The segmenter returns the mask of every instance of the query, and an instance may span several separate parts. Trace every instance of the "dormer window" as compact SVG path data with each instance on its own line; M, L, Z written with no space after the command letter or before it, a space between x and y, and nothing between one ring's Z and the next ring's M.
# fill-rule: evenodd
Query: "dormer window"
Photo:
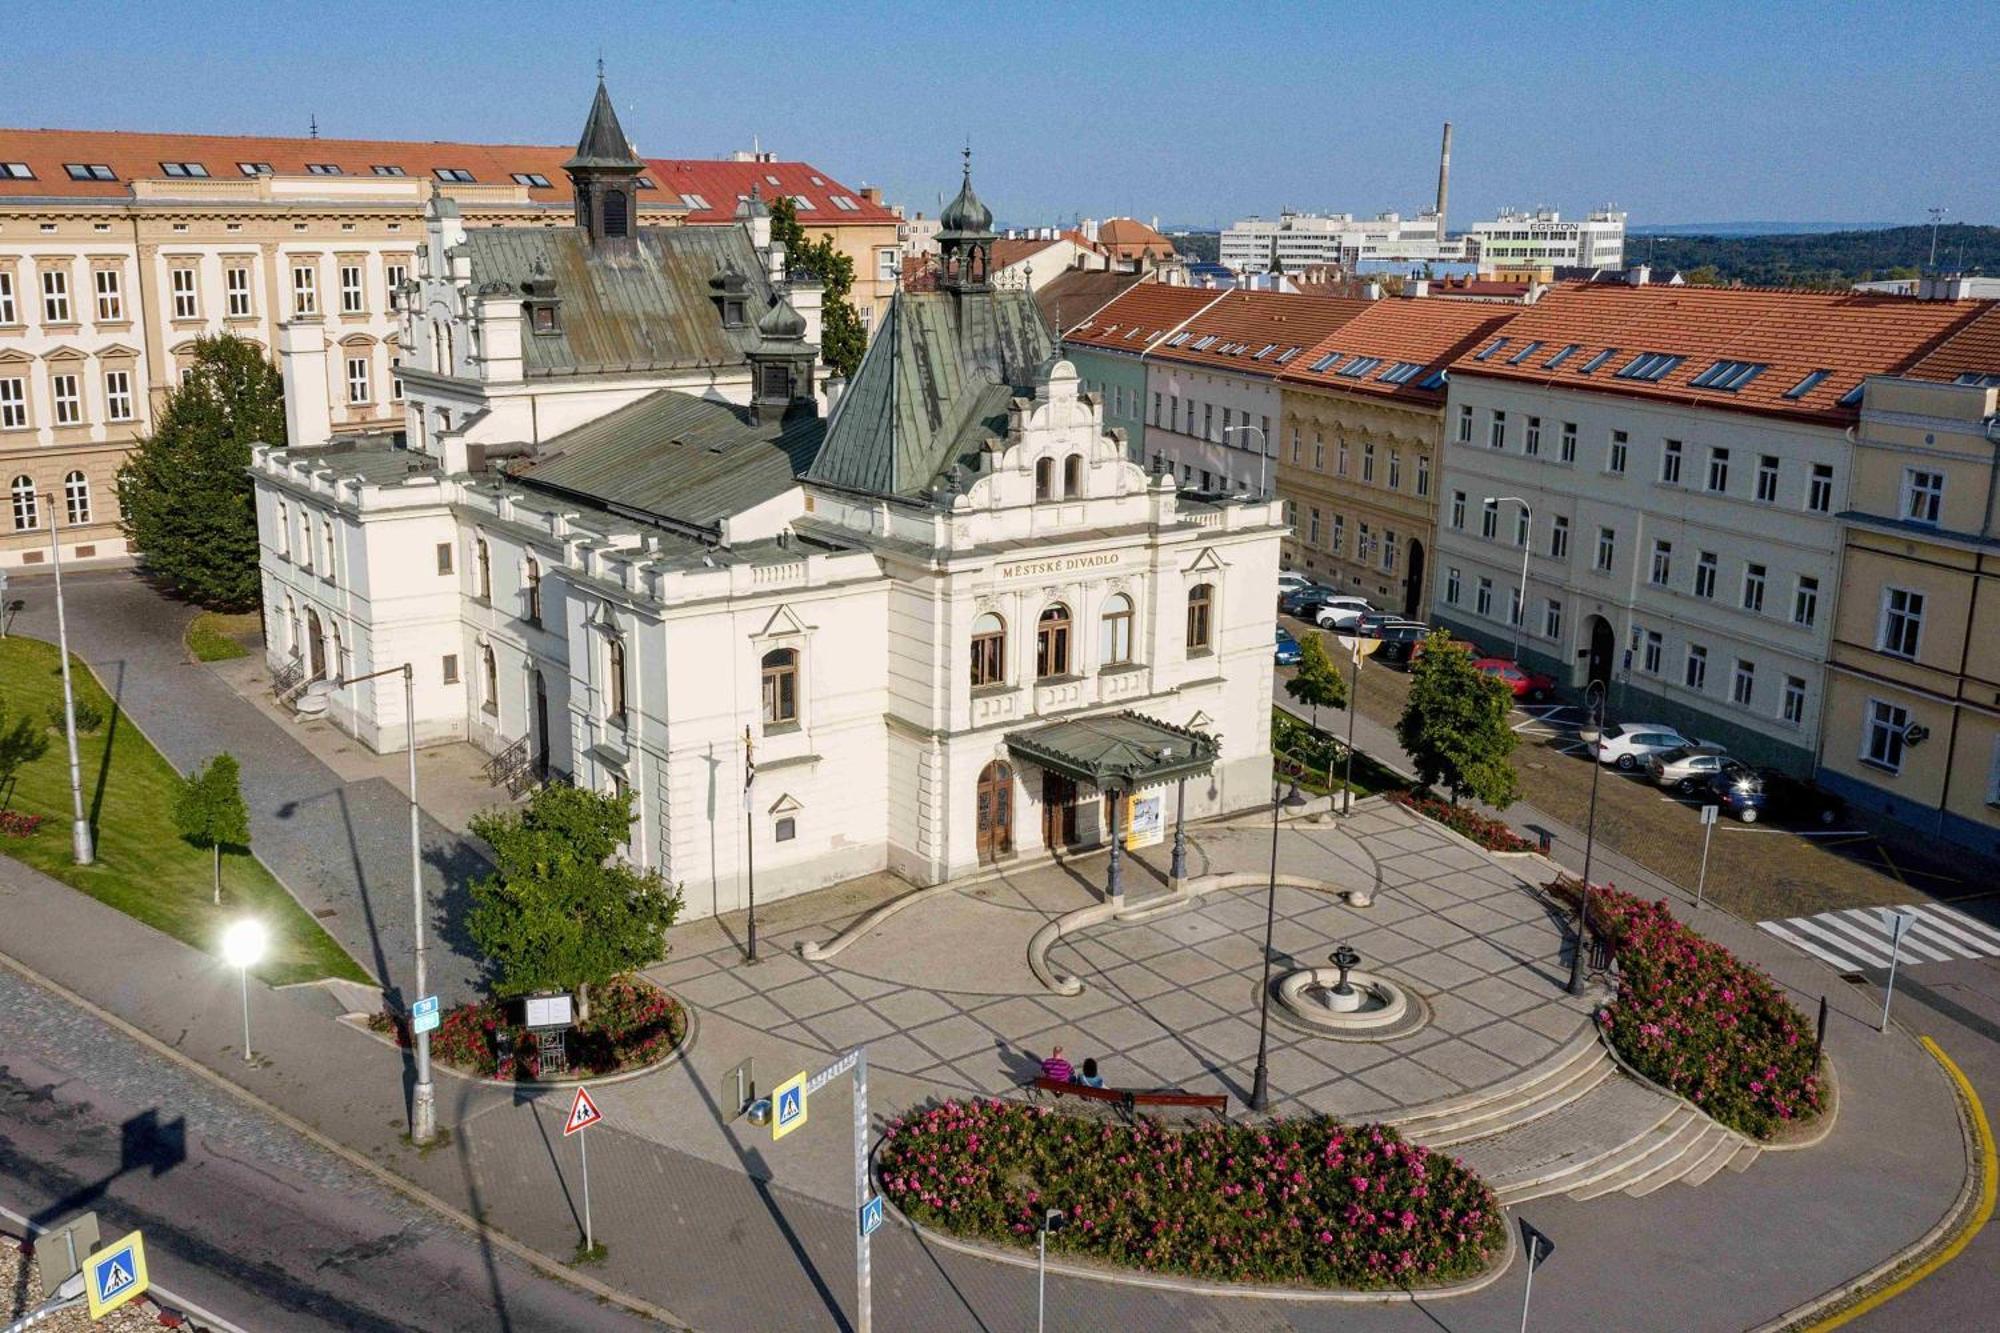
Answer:
M537 302L528 304L532 331L538 335L552 335L561 332L556 302Z
M724 322L726 326L733 328L742 327L746 321L746 303L739 299L724 301Z

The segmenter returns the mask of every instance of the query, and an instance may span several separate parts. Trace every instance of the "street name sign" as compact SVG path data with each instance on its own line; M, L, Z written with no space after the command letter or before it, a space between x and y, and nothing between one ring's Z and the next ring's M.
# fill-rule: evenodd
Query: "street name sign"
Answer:
M841 1058L804 1081L805 1092L808 1096L819 1091L833 1080L849 1073L855 1068L858 1060L858 1049L850 1051Z
M109 1247L89 1257L84 1266L85 1290L90 1318L96 1321L145 1292L149 1285L141 1232L135 1230Z
M777 1086L772 1095L772 1128L774 1141L803 1126L808 1118L808 1098L810 1090L805 1072L801 1071Z
M419 1034L435 1030L440 1026L440 1004L438 996L429 996L416 1000L411 1009L411 1025L413 1033Z
M578 1086L563 1132L566 1137L577 1133L601 1121L603 1116L585 1088Z

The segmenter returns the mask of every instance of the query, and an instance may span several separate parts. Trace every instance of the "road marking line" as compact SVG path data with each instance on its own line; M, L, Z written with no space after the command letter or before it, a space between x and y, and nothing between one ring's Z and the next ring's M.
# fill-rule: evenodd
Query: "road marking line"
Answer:
M1878 960L1878 965L1887 966L1890 958L1890 946L1885 937L1876 936L1829 912L1809 919L1835 938L1847 938L1857 942L1849 947L1870 951Z
M1843 934L1831 930L1810 917L1788 919L1786 924L1796 929L1810 933L1828 942L1831 947L1845 951L1850 955L1861 955L1861 965L1886 967L1888 960L1886 954L1877 955L1871 947L1851 940Z
M1996 1146L1991 1126L1973 1084L1932 1038L1923 1035L1919 1040L1955 1084L1970 1115L1974 1137L1978 1145L1982 1167L1977 1209L1955 1238L1939 1252L1902 1277L1837 1314L1810 1326L1811 1333L1826 1333L1875 1310L1917 1284L1960 1255L1992 1217L2000 1191L2000 1162L1996 1162Z
M1759 928L1779 939L1828 963L1843 972L1855 971L1857 967L1851 960L1833 953L1786 929L1784 923L1776 921L1759 921Z
M1960 931L1975 939L1989 940L1996 948L2000 948L2000 932L1987 926L1957 909L1941 904L1933 904L1924 910L1926 915L1934 913L1939 917L1945 918L1947 923L1958 927Z
M1989 956L1963 941L1952 937L1933 925L1928 919L1919 916L1910 928L1910 937L1921 939L1932 947L1949 950L1955 958L1975 958Z
M1881 938L1885 949L1893 949L1893 940L1876 909L1842 909L1841 915L1855 922ZM1935 946L1918 940L1913 932L1904 935L1903 952L1913 961L1918 961L1922 955L1930 955L1928 961L1949 961L1951 956L1944 953Z
M1922 913L1922 909L1918 907L1919 915L1911 930L1924 932L1926 937L1942 943L1962 952L1966 957L1985 957L2000 953L2000 946L1980 940Z

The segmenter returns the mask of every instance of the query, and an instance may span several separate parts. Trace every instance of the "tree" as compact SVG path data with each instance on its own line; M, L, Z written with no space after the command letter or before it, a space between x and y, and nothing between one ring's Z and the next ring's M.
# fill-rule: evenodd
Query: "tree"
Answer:
M1445 783L1454 802L1465 793L1500 809L1512 803L1518 793L1518 777L1506 760L1518 740L1508 721L1513 696L1505 683L1474 668L1472 653L1441 630L1432 633L1413 663L1408 701L1398 725L1398 737L1425 785Z
M231 610L256 605L260 592L258 535L249 467L252 444L287 444L281 375L256 345L228 334L196 341L190 373L180 385L169 390L152 434L139 440L118 474L117 487L124 533L150 569L197 603Z
M789 271L797 275L816 277L822 285L821 358L833 372L851 380L866 350L867 337L858 314L848 299L856 277L852 259L837 248L830 233L810 241L798 221L793 199L782 195L770 203L773 240L785 246Z
M214 903L221 905L221 854L225 845L247 850L250 840L248 810L241 794L239 762L227 752L215 756L205 767L198 769L180 784L172 804L171 817L182 837L195 846L212 848L214 858Z
M0 807L11 798L11 790L17 771L26 764L40 758L47 751L49 743L45 730L25 714L17 716L9 726L7 708L4 699L0 699Z
M1297 702L1312 709L1312 725L1316 731L1318 707L1345 708L1348 702L1347 682L1339 667L1327 654L1323 634L1309 633L1300 640L1300 659L1293 677L1285 683L1285 691Z
M495 991L505 997L558 988L576 993L580 1019L589 1017L589 988L661 960L666 954L664 934L681 912L682 895L653 872L639 872L613 856L628 837L633 816L631 793L608 796L556 783L537 791L524 809L492 811L473 819L471 829L494 849L498 873L472 884L473 906L468 919L470 936L496 967Z

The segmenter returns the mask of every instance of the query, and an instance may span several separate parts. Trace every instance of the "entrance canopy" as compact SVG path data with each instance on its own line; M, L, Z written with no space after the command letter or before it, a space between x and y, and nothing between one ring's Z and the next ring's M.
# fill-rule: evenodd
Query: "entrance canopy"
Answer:
M1215 738L1127 711L1054 723L1007 736L1007 746L1016 757L1102 791L1128 791L1209 772L1219 748Z

